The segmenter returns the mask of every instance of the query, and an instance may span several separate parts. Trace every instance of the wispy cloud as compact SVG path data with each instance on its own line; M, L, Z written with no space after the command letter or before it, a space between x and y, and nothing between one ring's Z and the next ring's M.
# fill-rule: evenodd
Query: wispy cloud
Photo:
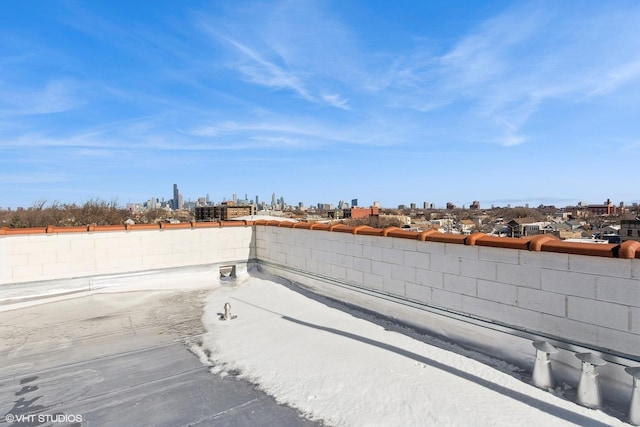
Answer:
M0 87L0 114L9 116L24 115L49 114L62 112L77 108L84 102L79 94L81 85L77 82L66 80L53 80L48 82L41 87Z
M351 109L348 103L348 99L343 98L341 95L335 94L322 94L321 96L324 101L334 106L345 110L349 110Z
M291 89L303 98L311 101L315 100L297 75L291 71L277 65L273 62L266 60L261 54L238 41L228 37L219 36L244 56L243 61L236 65L237 69L245 75L251 82L270 87Z
M293 7L291 2L283 2L267 10L259 9L253 13L259 16L251 16L252 32L240 31L230 25L223 25L207 16L200 16L196 23L200 29L226 47L230 55L226 63L228 67L239 72L248 82L278 90L289 90L308 102L343 109L350 109L347 98L335 90L335 86L341 86L340 75L328 72L326 63L309 59L319 56L326 56L331 49L335 34L341 32L337 25L330 31L327 25L307 26L300 25L301 13L307 17L315 15L312 11L318 11L316 2L307 2L301 7ZM323 37L319 32L332 31L332 37ZM334 62L343 56L333 51ZM300 49L302 39L310 42L304 44L304 53ZM269 25L270 21L281 23L279 25ZM316 45L321 40L325 42L325 46ZM264 19L263 13L268 14L270 19Z

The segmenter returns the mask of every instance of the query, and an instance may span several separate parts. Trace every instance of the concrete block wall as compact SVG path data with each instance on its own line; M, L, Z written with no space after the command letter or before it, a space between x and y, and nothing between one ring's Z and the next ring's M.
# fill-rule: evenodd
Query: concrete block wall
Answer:
M83 277L88 276L126 273L179 267L204 265L236 261L248 261L255 258L253 226L225 227L133 230L61 233L52 232L16 235L0 235L0 288L5 285Z
M427 241L395 237L374 236L286 227L256 225L256 255L259 260L305 271L309 273L428 305L566 340L629 355L640 356L640 259L609 258L568 253L546 252Z

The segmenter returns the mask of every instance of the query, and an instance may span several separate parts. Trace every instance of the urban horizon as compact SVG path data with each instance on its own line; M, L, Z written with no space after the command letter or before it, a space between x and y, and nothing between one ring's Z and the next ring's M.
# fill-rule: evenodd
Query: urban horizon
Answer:
M217 205L232 201L238 204L256 204L262 206L279 208L320 208L321 205L335 207L343 205L365 207L375 206L384 209L452 209L465 209L477 203L481 209L506 208L536 208L540 206L553 206L557 208L605 204L609 202L616 206L636 206L640 203L640 199L627 201L623 200L618 200L605 196L600 200L588 200L572 198L561 199L555 198L536 198L515 200L497 199L484 201L475 199L464 202L450 200L442 202L432 202L428 200L414 200L392 204L384 204L377 200L366 201L358 197L319 201L313 202L295 201L276 192L272 192L267 196L234 193L227 195L217 195L213 198L209 193L193 197L184 197L175 183L172 197L150 197L144 200L123 202L117 197L106 198L96 197L78 201L69 201L52 200L42 197L26 205L8 206L0 202L0 210L17 210L38 207L42 208L67 205L80 205L93 202L103 202L121 208L125 208L137 206L148 208L169 208L176 210L186 207L191 209L199 205Z

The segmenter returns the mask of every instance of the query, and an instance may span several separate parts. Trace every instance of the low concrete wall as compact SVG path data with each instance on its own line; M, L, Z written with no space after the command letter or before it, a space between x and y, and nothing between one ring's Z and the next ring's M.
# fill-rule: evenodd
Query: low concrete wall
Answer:
M503 354L512 362L531 367L535 351L531 345L533 339L546 339L562 349L555 359L566 368L558 370L561 378L576 381L581 363L573 356L577 352L592 351L606 358L610 365L600 369L609 381L608 396L619 403L628 398L631 379L621 367L640 365L640 259L625 259L444 243L284 227L256 225L256 253L262 269L309 287L321 293L369 309L441 335L450 337L482 351ZM396 306L387 304L381 300L394 300Z
M257 225L256 230L257 256L259 260L301 269L307 272L421 303L556 337L629 355L640 355L640 260L610 258L431 242L389 237L369 236Z
M0 290L7 285L84 277L213 264L235 261L246 261L255 259L254 228L250 226L236 227L132 230L71 233L49 233L14 235L0 235Z

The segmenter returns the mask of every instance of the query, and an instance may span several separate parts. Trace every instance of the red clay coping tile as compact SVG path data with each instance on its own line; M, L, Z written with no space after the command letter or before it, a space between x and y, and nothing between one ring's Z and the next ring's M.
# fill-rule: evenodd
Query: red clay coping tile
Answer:
M435 230L429 230L421 232L411 231L397 227L378 228L362 225L351 227L344 224L309 223L259 219L255 221L223 221L179 223L173 224L167 223L112 225L95 225L72 227L59 227L53 226L29 228L18 228L0 227L0 235L10 236L15 235L38 234L70 233L137 230L145 230L235 227L243 227L257 225L357 234L358 235L391 237L423 241L456 244L535 251L562 253L604 257L614 257L628 259L640 259L640 241L627 241L621 244L595 244L563 241L551 235L540 235L523 238L515 238L490 236L483 233L476 233L469 235L460 235L441 233Z

